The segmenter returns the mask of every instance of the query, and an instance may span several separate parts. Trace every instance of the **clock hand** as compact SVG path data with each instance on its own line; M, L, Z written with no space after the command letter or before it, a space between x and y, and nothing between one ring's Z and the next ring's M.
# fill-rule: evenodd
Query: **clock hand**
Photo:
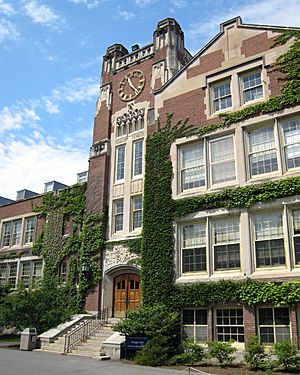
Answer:
M127 76L127 80L128 82L130 87L134 90L136 94L138 93L138 89L134 86L130 78L128 77Z

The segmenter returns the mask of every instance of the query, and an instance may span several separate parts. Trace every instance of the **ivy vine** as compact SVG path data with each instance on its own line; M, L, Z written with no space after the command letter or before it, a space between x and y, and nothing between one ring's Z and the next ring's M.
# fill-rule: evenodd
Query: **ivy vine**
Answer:
M240 282L227 281L213 282L200 282L191 284L175 285L173 271L174 267L173 260L174 245L173 240L173 220L200 210L225 207L230 208L248 208L259 202L266 202L279 198L300 194L300 177L288 178L245 187L239 187L228 189L216 194L205 194L197 197L173 200L171 188L172 172L172 164L170 160L170 146L176 139L193 135L202 136L253 116L274 112L298 104L300 100L300 31L284 31L277 39L275 45L283 44L292 38L294 42L288 50L278 58L272 69L283 73L281 94L270 99L235 112L222 115L222 123L205 126L189 126L186 121L180 121L172 127L172 114L168 114L165 125L161 128L159 122L157 132L147 138L146 147L146 152L143 218L142 248L141 257L142 295L144 305L153 305L157 303L163 303L178 308L184 305L201 306L222 301L241 303L251 305L259 303L271 303L275 305L282 305L300 301L300 282L285 283L280 286L270 283L254 281Z

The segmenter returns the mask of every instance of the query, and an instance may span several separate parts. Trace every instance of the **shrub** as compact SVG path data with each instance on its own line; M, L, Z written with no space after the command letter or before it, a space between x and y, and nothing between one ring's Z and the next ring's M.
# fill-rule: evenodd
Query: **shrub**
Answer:
M298 367L299 365L299 357L297 356L298 352L295 345L288 339L279 342L274 345L274 353L277 357L276 365L278 366L282 366L286 369L293 367Z
M183 352L172 357L169 364L174 365L185 364L192 365L196 363L202 362L206 355L204 351L204 347L200 345L194 343L193 338L189 338L182 343L182 348Z
M223 342L213 341L208 343L209 353L209 357L214 358L216 358L221 366L224 367L231 364L234 358L232 353L236 352L236 348L232 346L232 342Z
M168 363L168 359L170 358L170 349L168 343L168 338L164 336L156 336L146 343L146 345L139 351L137 353L134 359L134 362L140 365L151 366L155 367L157 366L161 366Z
M245 362L249 364L251 369L252 370L265 369L265 364L266 366L265 360L267 356L264 346L260 343L260 338L256 336L252 336L254 337L251 337L247 346L246 347L245 357Z

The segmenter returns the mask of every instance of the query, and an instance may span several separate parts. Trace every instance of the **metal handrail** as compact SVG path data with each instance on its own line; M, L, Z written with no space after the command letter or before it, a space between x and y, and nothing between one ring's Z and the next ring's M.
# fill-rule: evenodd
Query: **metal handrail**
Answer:
M102 310L96 314L88 318L82 323L77 327L70 332L65 335L64 350L65 354L69 353L72 347L78 343L85 340L99 327L104 324L108 322L108 309L107 307Z

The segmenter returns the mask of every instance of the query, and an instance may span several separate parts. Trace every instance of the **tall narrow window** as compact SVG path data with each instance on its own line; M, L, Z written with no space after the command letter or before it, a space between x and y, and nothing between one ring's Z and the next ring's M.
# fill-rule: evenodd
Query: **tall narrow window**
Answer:
M229 342L227 341L233 340L239 342L244 342L244 331L243 314L243 310L240 308L229 308L224 309L216 309L216 336L218 341Z
M143 160L143 140L139 140L141 141L134 142L134 156L133 175L135 176L140 175L142 174Z
M284 143L284 149L286 165L286 169L292 169L300 166L300 118L294 120L286 122L282 124Z
M125 145L121 146L116 148L116 180L120 180L124 179L125 167Z
M122 231L123 229L123 218L124 206L124 202L122 198L121 200L114 201L114 231L117 232Z
M210 151L211 173L211 178L212 184L223 183L221 182L231 181L236 179L235 167L234 144L233 139L233 135L225 138L216 140L210 140Z
M258 322L259 334L261 342L266 344L271 343L275 343L286 339L290 339L290 322L289 309L285 307L272 307L268 308L258 308Z
M221 220L217 220L213 222L214 244L214 267L215 271L224 270L234 270L240 268L240 248L239 219L223 219Z
M219 112L217 111L223 110L232 106L231 85L230 79L229 81L225 81L212 85L211 89L212 103L212 113Z
M245 103L262 98L263 96L263 89L261 77L261 71L253 71L255 72L250 72L245 74L240 77L242 93L243 93L243 97L242 99L243 103Z
M206 271L206 225L203 223L194 224L183 226L182 252L182 273L193 272L197 272Z
M7 263L0 263L0 285L2 285L2 286L6 284L7 284L7 271L8 271L7 267Z
M19 245L20 245L21 241L21 233L22 223L22 219L17 220L13 221L13 225L12 242L12 246Z
M12 222L7 222L3 224L2 237L2 247L5 247L10 246L10 242L12 230Z
M142 227L142 195L137 196L133 197L132 198L132 224L133 230Z
M183 338L188 337L192 337L195 342L207 342L207 332L208 328L207 317L207 309L184 309L182 312L183 334Z
M16 262L9 262L8 265L8 283L11 287L15 287L16 285L17 279L17 275L18 263Z
M32 280L31 282L34 287L41 279L42 277L42 271L43 261L41 260L34 260L32 264Z
M255 243L256 263L256 267L271 267L283 265L285 264L285 253L283 235L282 218L282 214L278 212L274 213L270 213L258 215L255 218Z
M277 154L276 150L276 146L274 136L274 126L257 129L249 132L249 155L250 173L252 177L258 175L272 172L278 170Z
M34 240L35 226L36 222L36 218L35 217L25 218L25 229L24 242L25 244L32 243Z
M300 210L296 210L292 212L293 222L293 241L294 245L295 261L296 264L300 264Z
M205 185L205 176L204 153L204 147L203 143L189 146L181 148L181 190L186 190L199 187Z
M30 284L31 269L31 265L30 261L25 261L27 262L22 262L21 264L20 281L23 282L25 287L28 287Z

